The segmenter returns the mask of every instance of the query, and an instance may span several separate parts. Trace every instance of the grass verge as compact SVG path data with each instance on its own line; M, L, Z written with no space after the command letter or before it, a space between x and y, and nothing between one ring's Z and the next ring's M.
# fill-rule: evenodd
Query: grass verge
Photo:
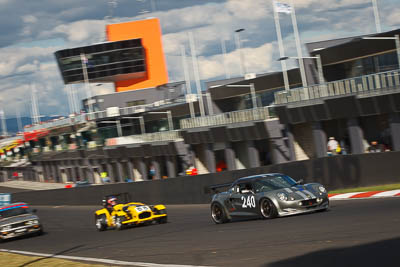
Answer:
M10 253L0 252L0 266L15 267L25 266L34 267L55 267L53 266L62 267L91 267L89 266L98 267L107 266L105 265L93 264L89 264L78 262L61 259L53 258L42 257L28 256L18 254ZM106 265L109 266L111 265Z
M350 188L344 189L340 189L334 190L327 192L330 194L346 193L359 192L378 191L386 191L400 189L400 184L388 184L386 185L381 185L365 187Z

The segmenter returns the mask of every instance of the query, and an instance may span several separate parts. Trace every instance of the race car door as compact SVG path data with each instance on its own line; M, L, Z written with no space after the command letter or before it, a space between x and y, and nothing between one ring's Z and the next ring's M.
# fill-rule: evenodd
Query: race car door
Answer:
M237 190L231 196L231 201L234 207L235 207L235 211L233 213L232 211L232 215L248 215L246 216L252 215L256 213L256 200L251 181L247 181L242 183L237 184Z

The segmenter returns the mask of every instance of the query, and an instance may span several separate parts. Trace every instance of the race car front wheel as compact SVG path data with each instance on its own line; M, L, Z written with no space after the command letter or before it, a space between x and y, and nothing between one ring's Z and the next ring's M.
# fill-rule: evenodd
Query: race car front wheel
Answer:
M115 226L117 230L122 230L124 226L122 223L125 219L125 217L121 216L117 216L115 219Z
M224 210L220 204L215 202L211 204L211 216L213 220L216 224L220 224L224 223L229 222L229 219L228 219Z
M95 219L95 224L98 231L102 231L106 230L107 227L106 218L104 215L99 215L101 216L96 216Z
M157 223L162 224L167 223L167 219L168 221L167 216L164 217L159 218L155 221L157 221Z
M260 212L263 219L269 219L277 217L278 213L276 208L272 201L269 199L265 198L260 201Z

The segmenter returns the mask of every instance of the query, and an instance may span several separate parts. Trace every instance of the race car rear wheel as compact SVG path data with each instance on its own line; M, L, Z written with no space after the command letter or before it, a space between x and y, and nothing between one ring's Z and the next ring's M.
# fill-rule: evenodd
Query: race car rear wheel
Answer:
M225 223L229 221L223 208L219 203L214 202L211 206L211 216L213 220L216 224L220 224Z
M121 216L117 216L115 219L115 226L117 230L122 230L124 228L124 224L121 223L125 220L125 217Z
M96 216L95 219L95 224L98 231L102 231L106 230L107 226L106 217L103 215L99 215L101 216Z
M260 201L260 212L263 219L271 219L277 217L278 213L276 208L272 201L269 199L265 198Z

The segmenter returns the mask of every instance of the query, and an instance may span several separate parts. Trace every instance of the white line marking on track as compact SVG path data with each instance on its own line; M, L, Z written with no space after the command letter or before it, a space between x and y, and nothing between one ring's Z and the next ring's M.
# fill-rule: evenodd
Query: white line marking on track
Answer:
M400 190L392 190L390 191L386 191L379 193L373 195L372 197L382 197L393 196L400 193Z
M347 193L336 195L329 198L331 199L335 199L350 198L352 196L362 193L366 193L364 192L355 192L353 193Z
M71 260L87 261L94 262L104 263L109 264L113 264L131 266L155 267L202 267L204 266L192 265L188 265L166 264L147 263L141 262L132 262L122 261L107 259L102 259L86 257L69 256L50 254L43 253L39 253L24 251L12 250L4 249L0 249L1 252L4 252L20 254L35 256L38 256L50 258L57 258Z

